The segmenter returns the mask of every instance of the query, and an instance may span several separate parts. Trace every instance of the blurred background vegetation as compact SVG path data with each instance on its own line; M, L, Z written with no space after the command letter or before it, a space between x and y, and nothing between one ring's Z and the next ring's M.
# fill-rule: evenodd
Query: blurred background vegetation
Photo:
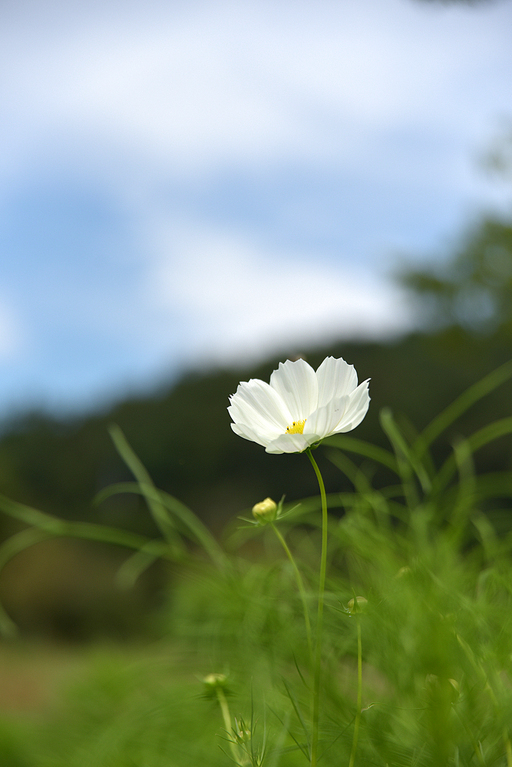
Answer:
M176 384L147 396L120 402L110 410L64 421L40 412L27 413L3 424L0 440L0 494L66 519L105 523L151 537L159 534L142 500L133 494L120 494L95 505L95 495L110 484L133 479L110 440L108 426L117 423L157 486L185 502L219 538L229 521L264 497L299 499L318 492L309 466L293 455L271 456L255 444L237 438L231 431L226 406L239 381L255 377L266 379L287 351L253 369L225 370L213 369L204 374L185 374ZM454 251L430 262L438 266L413 267L403 262L396 279L409 291L424 330L390 343L340 343L301 352L314 368L328 355L341 356L357 368L360 380L370 377L371 407L356 436L383 447L388 443L379 425L379 410L389 406L406 432L421 429L466 388L509 359L512 340L512 219L487 215L462 235ZM166 566L154 564L130 593L121 593L115 584L115 573L126 553L116 547L62 539L38 544L14 558L0 575L0 598L24 635L80 642L103 636L127 638L151 632L153 610L166 599L172 574ZM437 461L447 456L453 441L512 411L512 383L507 384L494 396L477 403L433 448ZM477 472L511 469L512 447L508 439L497 440L475 456ZM328 492L348 490L349 482L318 451ZM17 520L1 515L0 530L3 540L22 528ZM384 470L373 482L383 487L390 481ZM507 519L500 524L512 527Z

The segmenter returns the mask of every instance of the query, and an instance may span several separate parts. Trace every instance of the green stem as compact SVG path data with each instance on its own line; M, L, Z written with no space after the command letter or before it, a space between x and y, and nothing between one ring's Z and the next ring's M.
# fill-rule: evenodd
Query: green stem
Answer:
M512 763L512 747L509 736L508 731L506 726L504 726L503 731L503 737L505 745L506 750L507 762L507 767L511 767Z
M361 717L362 697L362 648L361 627L359 617L357 620L358 657L358 680L357 703L356 714L354 726L354 730L352 748L349 763L349 767L354 767L355 757L357 746L360 721Z
M316 767L317 763L319 728L319 708L321 673L322 643L324 602L327 561L328 520L326 493L322 475L309 447L306 452L315 472L320 490L322 510L322 536L317 618L315 652L313 667L312 721L312 734L310 760L311 767Z
M223 719L233 758L236 765L240 765L238 750L232 739L232 733L233 733L229 708L224 691L219 687L217 687L217 697L221 710Z
M279 530L273 522L271 522L272 528L286 553L294 571L299 592L303 606L303 610L305 623L307 640L310 659L312 663L313 655L311 632L311 627L306 595L302 577L291 552L284 538Z

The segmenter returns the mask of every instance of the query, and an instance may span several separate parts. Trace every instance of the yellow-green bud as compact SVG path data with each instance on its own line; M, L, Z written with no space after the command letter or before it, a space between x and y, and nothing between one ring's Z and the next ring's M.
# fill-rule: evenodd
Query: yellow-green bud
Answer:
M243 743L247 742L251 740L252 734L250 728L246 724L243 719L238 720L236 717L234 718L235 725L233 729L235 737L238 743Z
M266 522L270 522L276 520L278 506L269 496L264 500L254 505L252 509L253 516L259 521Z
M225 674L212 673L203 678L203 681L206 687L213 690L213 689L225 687L227 682L227 678Z
M364 611L368 603L368 601L365 597L361 596L356 596L355 599L350 599L347 604L347 606L351 614L360 613Z

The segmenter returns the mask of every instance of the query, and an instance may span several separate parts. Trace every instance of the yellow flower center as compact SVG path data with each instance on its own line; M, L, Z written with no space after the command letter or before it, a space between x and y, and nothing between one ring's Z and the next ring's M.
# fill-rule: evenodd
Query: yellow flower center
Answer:
M299 421L293 421L291 425L286 428L286 433L291 434L302 434L303 432L306 419Z

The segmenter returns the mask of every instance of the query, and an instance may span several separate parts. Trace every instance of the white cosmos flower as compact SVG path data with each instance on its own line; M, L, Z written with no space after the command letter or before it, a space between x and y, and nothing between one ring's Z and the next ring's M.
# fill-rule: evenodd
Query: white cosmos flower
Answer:
M231 427L237 435L264 446L268 453L289 453L302 452L315 443L333 434L351 431L363 420L369 406L368 380L359 385L355 369L341 358L326 357L316 372L302 359L280 363L278 369L272 373L269 384L258 379L240 383L235 394L231 395L228 411L233 421Z

